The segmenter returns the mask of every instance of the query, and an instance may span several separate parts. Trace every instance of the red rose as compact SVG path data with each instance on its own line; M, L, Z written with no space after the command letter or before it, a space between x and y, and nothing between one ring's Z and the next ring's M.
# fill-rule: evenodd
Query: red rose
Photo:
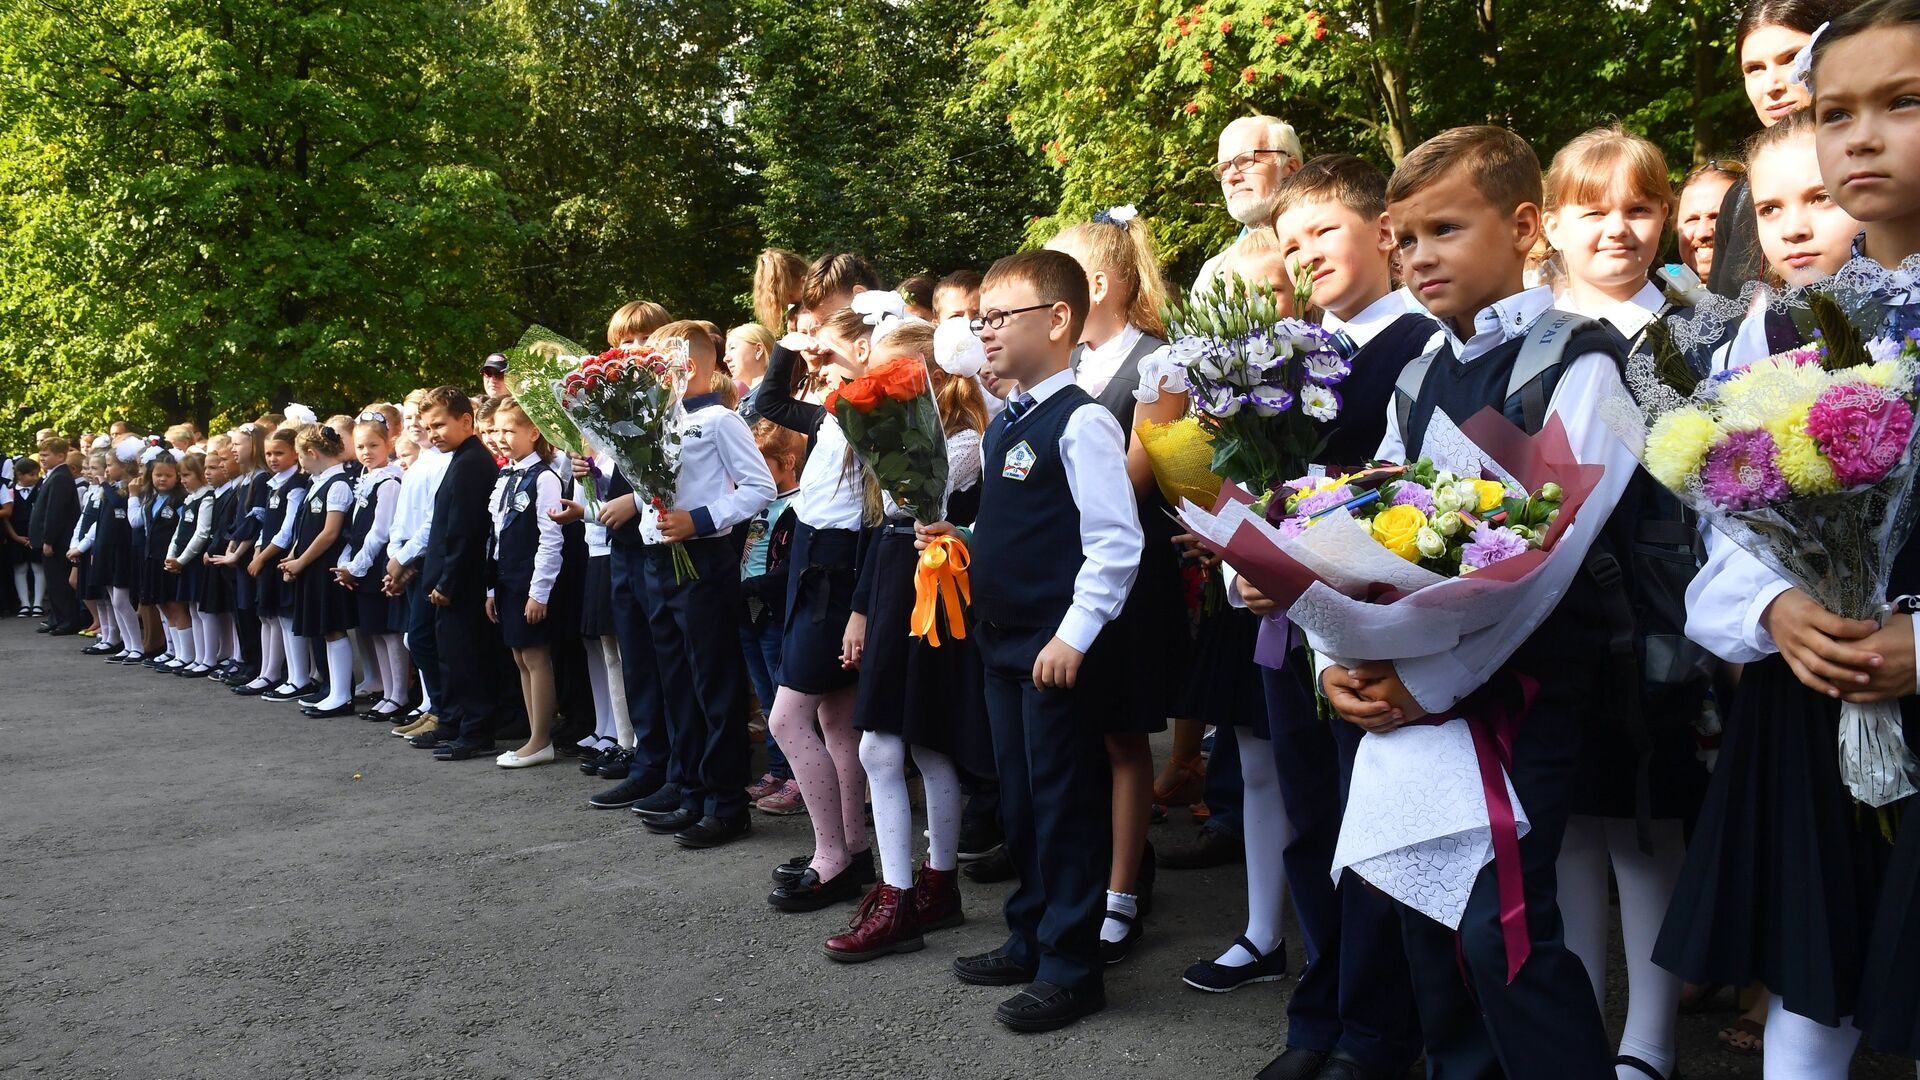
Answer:
M894 359L871 369L864 382L873 382L887 397L901 401L910 401L924 393L928 384L927 370L924 361L918 357L909 356Z

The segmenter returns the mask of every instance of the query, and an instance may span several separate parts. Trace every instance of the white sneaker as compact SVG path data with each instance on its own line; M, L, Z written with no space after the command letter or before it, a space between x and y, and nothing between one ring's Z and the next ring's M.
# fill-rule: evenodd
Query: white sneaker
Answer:
M522 768L552 763L555 759L554 747L550 744L524 757L512 751L505 752L496 758L496 765L503 768Z

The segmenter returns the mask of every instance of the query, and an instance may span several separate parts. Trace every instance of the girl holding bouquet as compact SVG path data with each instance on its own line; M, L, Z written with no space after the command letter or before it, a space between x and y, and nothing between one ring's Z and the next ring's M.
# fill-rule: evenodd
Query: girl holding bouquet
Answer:
M1641 1062L1659 1078L1670 1075L1676 1062L1675 1042L1681 987L1679 979L1652 963L1653 946L1685 854L1684 824L1696 812L1707 778L1694 753L1690 707L1697 718L1701 698L1689 692L1669 701L1647 698L1644 725L1654 745L1645 766L1615 714L1588 730L1576 797L1558 861L1559 897L1567 944L1582 961L1604 1010L1609 924L1609 868L1617 881L1630 989L1627 1018L1619 1049L1622 1075L1644 1075ZM1666 297L1649 278L1674 198L1664 157L1652 143L1613 124L1583 133L1557 153L1545 177L1545 230L1564 267L1564 287L1554 307L1598 320L1626 341L1637 340L1666 307ZM1640 845L1635 798L1640 769L1645 767L1653 797L1648 850Z
M807 436L807 456L794 506L798 522L791 553L779 687L769 717L769 729L788 757L808 810L814 835L814 853L776 866L770 903L786 911L810 911L860 896L861 886L875 879L865 832L865 779L854 729L857 671L843 662L845 632L851 613L861 527L866 523L867 487L859 465L836 418L819 405L793 397L799 355L788 340L777 345L755 401L760 416ZM861 316L846 312L830 317L811 340L807 361L810 369L833 366L853 374L864 370L870 350L869 329Z
M953 636L954 627L936 628L934 637L912 637L919 555L915 547L915 514L938 508L898 506L889 498L884 523L867 531L844 647L847 659L860 669L854 725L862 732L858 751L870 785L882 878L870 891L849 931L826 941L829 958L854 963L920 947L922 932L963 922L957 878L959 836L963 799L956 762L977 775L993 771L984 695L985 675L972 639ZM980 441L987 422L983 393L974 379L951 375L927 363L934 354L933 326L910 320L892 330L870 350L876 366L901 361L928 369L945 439L945 522L970 526L978 506L981 471ZM916 873L911 862L914 840L907 771L908 750L923 780L928 828L928 857ZM828 321L857 334L850 317Z
M1166 513L1144 447L1132 436L1137 418L1169 423L1185 414L1186 395L1167 394L1151 405L1136 405L1141 360L1167 343L1160 309L1167 293L1148 227L1125 205L1062 231L1047 246L1077 260L1088 276L1090 308L1074 358L1075 382L1112 413L1128 437L1128 470L1147 537L1134 587L1105 639L1116 656L1155 657L1154 663L1131 663L1103 678L1083 679L1078 690L1094 714L1107 719L1106 743L1112 771L1112 845L1106 915L1100 935L1104 963L1121 962L1144 931L1143 920L1152 903L1153 859L1147 837L1155 786L1148 735L1165 730L1186 676L1185 594L1174 536L1181 531Z
M1685 977L1731 982L1757 978L1771 991L1765 1049L1767 1076L1843 1078L1863 1028L1877 1048L1920 1057L1920 1001L1912 891L1920 872L1920 840L1907 822L1895 848L1887 840L1890 818L1854 801L1842 778L1834 743L1841 701L1860 703L1897 699L1909 732L1916 717L1914 636L1911 616L1896 612L1884 624L1839 617L1730 542L1710 536L1710 559L1689 595L1689 636L1746 668L1657 957ZM1807 136L1837 211L1865 225L1838 285L1878 301L1882 326L1858 326L1862 336L1903 335L1920 322L1911 287L1920 218L1920 145L1912 120L1920 78L1920 5L1873 0L1835 19L1813 50L1813 100ZM1911 540L1891 558L1888 597L1920 592L1920 547ZM1769 354L1761 313L1747 319L1730 358L1736 366Z

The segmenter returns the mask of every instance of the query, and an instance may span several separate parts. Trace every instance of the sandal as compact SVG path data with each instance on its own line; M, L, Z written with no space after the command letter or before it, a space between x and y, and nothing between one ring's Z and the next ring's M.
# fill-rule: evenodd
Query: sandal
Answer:
M1718 1033L1718 1038L1732 1050L1744 1053L1758 1053L1764 1050L1764 1025L1743 1015Z
M1170 759L1160 775L1155 781L1152 802L1162 806L1171 806L1196 802L1203 797L1205 782L1205 763L1203 758L1196 757L1189 759Z

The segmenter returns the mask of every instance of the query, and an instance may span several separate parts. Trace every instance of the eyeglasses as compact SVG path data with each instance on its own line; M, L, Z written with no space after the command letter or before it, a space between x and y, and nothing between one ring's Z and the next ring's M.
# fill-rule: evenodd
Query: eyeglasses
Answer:
M1253 169L1259 162L1259 154L1283 154L1291 156L1288 151L1268 148L1262 148L1243 152L1231 158L1217 162L1212 166L1211 171L1217 180L1224 181L1229 172L1245 173Z
M1020 314L1054 307L1053 303L1043 303L1005 311L995 310L986 312L979 318L969 320L969 327L976 334L985 329L999 330L1004 327L1009 319Z

